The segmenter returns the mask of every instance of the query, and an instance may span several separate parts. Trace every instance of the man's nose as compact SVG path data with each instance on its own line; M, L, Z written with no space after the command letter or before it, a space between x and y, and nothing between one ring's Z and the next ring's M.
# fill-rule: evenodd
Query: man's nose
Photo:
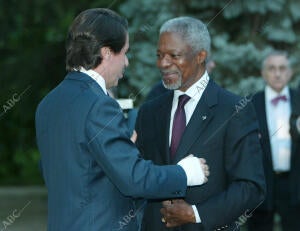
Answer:
M277 78L279 78L280 77L282 72L281 71L279 68L276 68L275 71L275 73L274 73Z
M165 55L165 56L161 58L158 62L158 66L163 68L168 67L170 66L172 62L171 61L169 56L167 55Z

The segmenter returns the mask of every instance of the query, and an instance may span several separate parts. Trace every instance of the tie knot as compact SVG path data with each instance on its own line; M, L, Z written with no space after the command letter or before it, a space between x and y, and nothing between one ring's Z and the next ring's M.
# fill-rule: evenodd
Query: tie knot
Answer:
M185 107L184 106L188 101L190 98L191 97L185 94L182 95L179 96L178 105L179 108Z
M276 97L271 100L271 102L275 107L279 102L279 101L283 100L281 101L287 101L287 97L284 95L280 95Z

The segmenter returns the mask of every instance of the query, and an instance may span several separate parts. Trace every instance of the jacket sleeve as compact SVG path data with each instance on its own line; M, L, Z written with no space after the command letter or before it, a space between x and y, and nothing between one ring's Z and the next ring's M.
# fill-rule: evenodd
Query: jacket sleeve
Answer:
M179 166L174 165L164 166L156 166L151 161L147 161L141 158L135 144L130 141L130 134L124 117L122 111L116 101L110 98L106 100L100 99L93 105L86 119L86 141L90 153L95 159L107 177L123 194L127 196L148 198L158 198L181 197L185 196L187 184L186 176L184 170Z

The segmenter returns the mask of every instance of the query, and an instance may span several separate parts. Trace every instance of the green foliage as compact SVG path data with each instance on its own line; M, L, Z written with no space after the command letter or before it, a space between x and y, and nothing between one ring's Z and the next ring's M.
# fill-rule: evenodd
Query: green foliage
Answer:
M37 149L30 149L28 150L16 150L16 152L14 155L14 162L16 165L19 177L18 176L18 181L14 183L31 184L41 184L43 181L41 175L41 173L39 167L40 155Z
M130 76L129 82L141 99L148 93L153 83L157 82L160 78L155 66L155 54L159 28L164 21L173 17L187 15L195 17L200 19L206 23L211 34L212 40L212 58L216 63L216 67L211 75L215 80L223 86L237 93L242 94L250 93L262 89L264 84L260 77L260 70L261 62L266 53L272 49L286 50L290 53L291 61L295 64L299 60L299 49L300 43L298 38L300 31L300 14L298 10L300 3L296 0L281 0L225 1L214 0L198 1L194 0L188 1L173 1L169 0L159 1L159 8L156 0L141 1L138 5L135 0L128 0L120 6L120 12L126 16L129 20L131 28L130 32L132 37L131 48L133 53L131 57L128 75ZM294 69L295 75L293 85L299 78L299 74L300 70L294 65ZM139 39L135 39L137 34L139 35Z
M188 15L201 19L207 24L212 37L212 58L217 64L211 75L218 83L225 87L241 94L248 94L263 87L263 82L260 78L260 65L262 58L271 48L284 49L290 52L295 74L295 83L299 76L300 70L297 63L300 58L300 43L298 38L300 33L300 4L298 0L254 0L250 1L204 0L200 1L196 0L183 1L175 0L130 0L124 1L112 0L73 1L69 0L53 1L48 0L10 1L0 0L0 51L1 55L0 64L1 73L0 82L0 175L1 183L13 183L20 184L41 183L40 175L38 171L38 154L36 150L34 124L34 114L38 103L42 98L46 94L61 81L65 74L65 58L64 41L68 27L73 19L80 11L94 7L108 7L117 11L128 18L131 44L130 65L126 73L126 77L121 81L118 88L119 96L137 98L136 106L138 106L153 84L161 78L155 65L156 59L156 47L158 36L158 31L163 22L173 17Z
M115 10L120 2L116 1L105 0L83 1L76 1L64 0L60 1L40 0L21 1L11 0L10 1L0 0L0 26L1 30L0 39L0 51L1 55L0 64L1 73L0 82L0 157L1 164L0 173L0 184L34 184L42 182L38 170L37 160L38 154L35 142L34 115L39 101L55 86L61 81L65 74L65 55L64 42L68 27L73 19L80 11L93 7L110 7ZM14 96L20 99L17 101L13 101Z

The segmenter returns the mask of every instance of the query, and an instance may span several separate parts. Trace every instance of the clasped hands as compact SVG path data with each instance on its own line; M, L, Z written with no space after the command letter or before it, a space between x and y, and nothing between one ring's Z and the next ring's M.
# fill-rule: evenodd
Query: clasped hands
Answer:
M163 207L160 211L162 215L162 220L168 228L175 227L190 223L196 223L196 219L192 205L188 204L182 199L175 199L173 200L169 200L162 202ZM196 165L200 163L202 174L200 174L199 178L203 178L199 180L195 179L196 176L194 171L194 175L188 179L188 185L194 185L206 183L208 180L207 178L210 174L208 165L206 163L205 159L201 158L197 158L192 155L190 155L177 163L181 166L186 170L187 166L191 166L191 160L193 160L195 164L193 167L196 169Z
M189 223L196 223L195 215L192 206L187 203L181 199L175 199L173 200L169 200L162 202L163 207L160 211L162 215L162 223L163 221L168 228L180 226ZM206 164L206 160L202 158L195 157L191 154L177 163L179 165L183 168L187 176L187 184L190 186L203 184L207 182L209 174L210 174L208 165ZM137 136L135 130L132 135L131 140L135 143Z
M180 226L189 223L196 223L196 220L194 212L192 206L185 202L184 200L180 199L175 199L173 200L169 200L162 202L163 208L159 209L162 215L162 221L168 228Z

